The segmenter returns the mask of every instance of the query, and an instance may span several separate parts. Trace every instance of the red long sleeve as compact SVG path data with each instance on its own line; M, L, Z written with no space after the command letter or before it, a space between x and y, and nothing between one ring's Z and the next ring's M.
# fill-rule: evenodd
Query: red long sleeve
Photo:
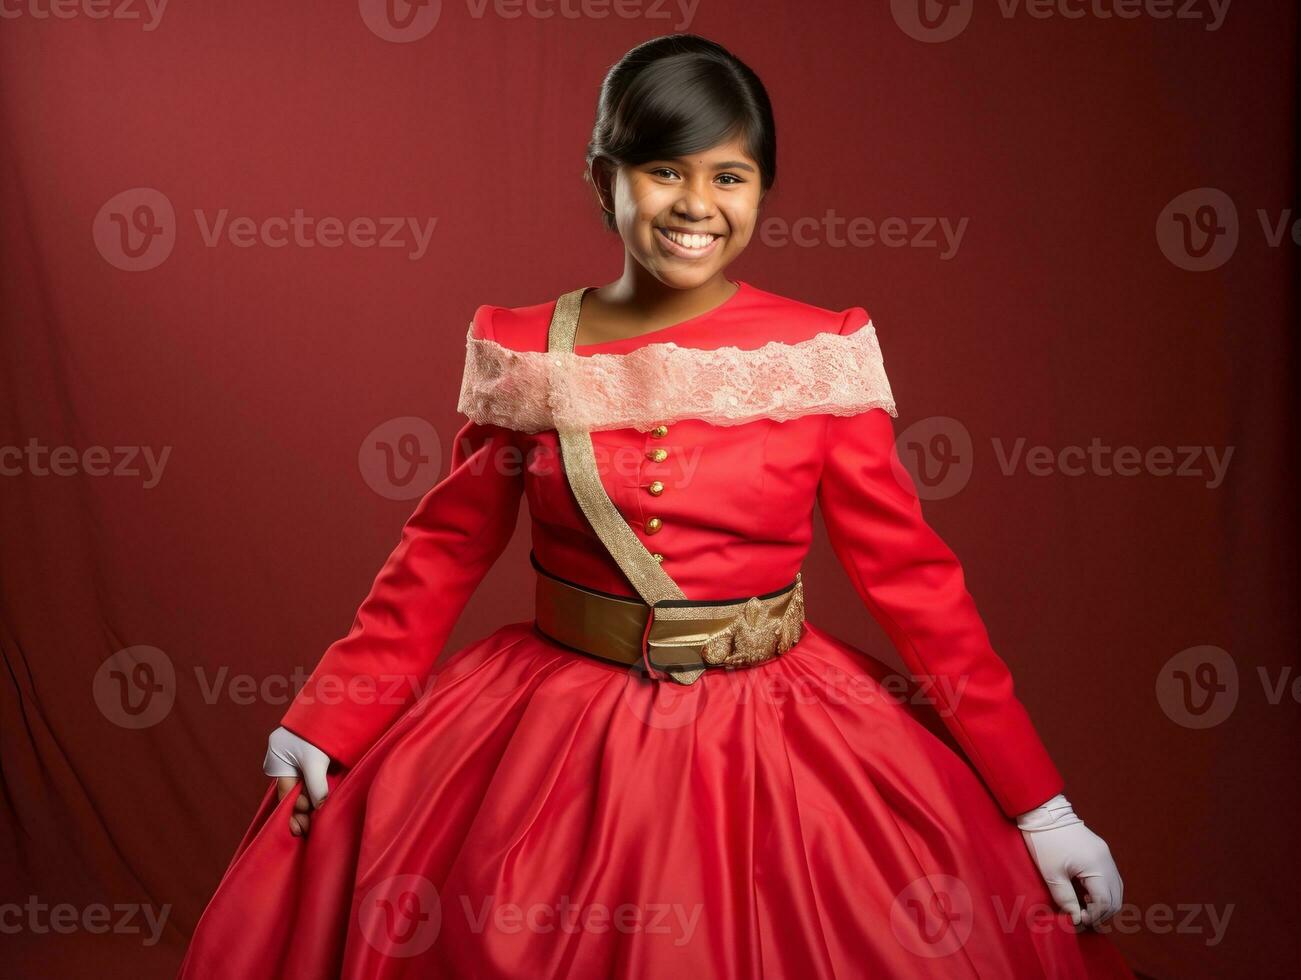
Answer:
M833 548L872 616L880 623L915 679L928 681L926 688L942 718L1008 817L1032 809L1062 790L1064 782L1016 695L1010 671L994 650L966 583L958 558L924 519L914 483L897 456L892 417L880 407L851 416L829 416L818 500ZM868 322L866 311L856 307L847 314L842 333Z
M466 602L508 543L516 526L523 487L522 465L508 429L466 421L454 439L450 472L420 500L357 612L349 633L328 647L280 723L347 766L352 766L429 683L431 668ZM488 307L481 307L476 316L476 336L491 336Z

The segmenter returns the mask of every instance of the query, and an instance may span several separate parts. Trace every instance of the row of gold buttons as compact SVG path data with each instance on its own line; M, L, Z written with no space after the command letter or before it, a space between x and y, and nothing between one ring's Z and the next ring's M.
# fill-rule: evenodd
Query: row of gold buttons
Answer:
M655 534L662 528L663 522L661 518L654 516L646 520L645 527L647 534ZM663 462L668 456L668 450L661 448L656 448L647 453L648 458L656 462ZM664 485L660 480L654 480L647 487L648 492L654 496L658 496L664 492ZM654 438L662 438L667 435L668 429L667 425L658 425L650 430L650 435ZM653 553L652 557L658 562L662 562L664 557L661 553Z

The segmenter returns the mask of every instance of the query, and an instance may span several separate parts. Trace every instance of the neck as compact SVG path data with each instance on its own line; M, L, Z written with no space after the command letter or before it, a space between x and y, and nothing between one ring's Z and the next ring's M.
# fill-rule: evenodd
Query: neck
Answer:
M693 317L720 305L733 295L739 287L727 279L722 270L704 282L694 287L680 288L667 285L650 274L630 256L627 256L623 275L618 279L595 290L601 300L611 307L619 309L628 319L654 323L673 323Z

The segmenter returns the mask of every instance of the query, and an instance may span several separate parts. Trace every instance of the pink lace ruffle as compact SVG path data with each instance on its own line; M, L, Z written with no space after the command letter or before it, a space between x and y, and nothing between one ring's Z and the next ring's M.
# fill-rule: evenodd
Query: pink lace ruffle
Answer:
M496 425L527 433L570 428L594 431L629 427L641 431L688 418L720 425L737 425L763 418L784 421L811 414L853 415L878 407L898 417L873 324L869 322L850 334L822 333L794 344L773 341L749 350L729 346L711 350L681 347L672 342L651 343L624 354L516 351L469 333L458 410L477 423Z

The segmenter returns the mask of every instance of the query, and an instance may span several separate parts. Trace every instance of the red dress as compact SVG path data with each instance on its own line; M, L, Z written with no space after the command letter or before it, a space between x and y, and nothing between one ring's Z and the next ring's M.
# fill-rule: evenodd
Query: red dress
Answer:
M916 701L901 695L887 667L808 622L799 643L770 661L739 669L710 669L691 686L655 680L553 643L528 622L511 623L455 652L434 679L429 669L469 596L512 537L522 496L528 499L534 553L542 568L596 590L636 596L585 518L561 470L555 429L532 432L472 419L458 433L450 473L421 500L346 635L330 647L281 722L332 756L329 797L300 839L286 825L298 789L277 803L273 781L199 923L180 973L181 978L529 978L1132 977L1106 935L1076 928L1056 909L1012 819L1064 789L967 592L959 560L928 525L896 451L889 409L725 424L672 416L664 428L592 430L602 483L620 513L692 601L762 595L791 583L809 547L816 500L835 551L868 611L886 631L966 756L964 760L922 723ZM627 354L645 347L755 350L771 342L796 345L826 333L844 336L870 322L862 306L834 313L744 284L711 312L631 339L579 346L574 355ZM479 307L471 334L513 352L545 352L554 301L523 308Z

